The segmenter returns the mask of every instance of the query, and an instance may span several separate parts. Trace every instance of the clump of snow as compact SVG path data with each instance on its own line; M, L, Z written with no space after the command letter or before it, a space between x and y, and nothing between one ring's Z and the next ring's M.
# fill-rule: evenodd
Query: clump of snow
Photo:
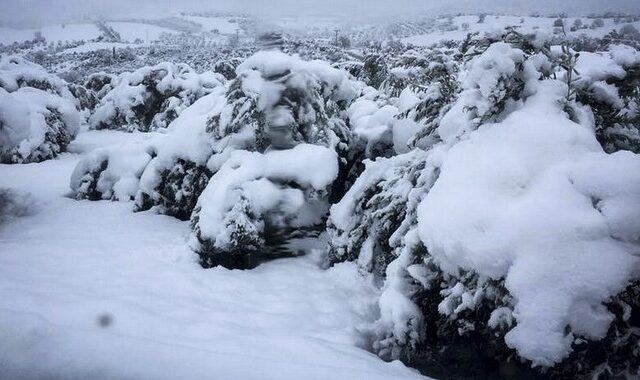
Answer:
M444 159L440 177L419 207L418 214L420 236L440 266L452 272L459 268L476 271L492 278L506 278L505 285L516 300L514 315L517 324L505 337L506 343L535 364L549 366L559 362L570 353L574 334L596 339L603 337L612 318L602 303L622 290L630 280L640 274L640 260L637 255L640 231L640 157L627 152L605 155L590 129L572 122L563 115L561 99L566 91L564 84L550 80L538 82L522 108L512 113L502 123L485 125L468 135L468 139L453 146Z

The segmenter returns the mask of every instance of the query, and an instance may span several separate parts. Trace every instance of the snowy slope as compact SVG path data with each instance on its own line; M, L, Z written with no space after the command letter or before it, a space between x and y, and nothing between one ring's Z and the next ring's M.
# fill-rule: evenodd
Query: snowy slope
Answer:
M36 29L22 29L0 28L0 43L6 44L10 44L14 42L22 42L28 40L33 40L36 32L40 31L48 43L50 42L80 40L87 40L99 37L101 34L99 30L94 24L88 23L82 23L83 24L51 25Z
M237 32L235 31L241 27L236 23L229 22L229 20L224 17L214 17L192 16L181 16L183 19L197 23L202 25L204 31L209 31L217 29L220 34L233 34Z
M176 34L179 33L178 31L153 25L134 22L108 22L107 24L120 34L121 38L126 41L132 42L138 39L147 42L153 41L158 39L162 33Z
M75 201L67 197L69 177L80 156L66 153L59 159L32 165L0 165L0 186L31 193L35 203L31 214L0 225L0 378L31 378L42 375L64 378L98 378L173 379L177 378L306 379L403 379L422 377L398 362L385 363L372 354L356 347L358 341L356 329L375 317L377 290L358 276L354 264L344 264L327 271L318 268L313 255L269 263L250 271L231 271L221 268L204 270L196 262L195 254L187 247L188 223L152 213L132 213L130 203ZM81 133L70 149L77 152L149 137L144 135L102 131Z

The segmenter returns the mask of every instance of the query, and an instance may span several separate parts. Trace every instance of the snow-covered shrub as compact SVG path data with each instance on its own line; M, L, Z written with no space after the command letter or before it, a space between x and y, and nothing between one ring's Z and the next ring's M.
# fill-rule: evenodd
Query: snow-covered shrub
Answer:
M115 129L149 131L167 127L181 112L201 97L209 93L215 88L223 84L224 79L221 75L210 72L199 74L185 64L162 63L152 67L144 67L133 72L120 74L111 90L104 95L89 120L90 127L94 129ZM96 77L96 89L100 84Z
M575 340L584 339L598 340L605 337L613 317L602 303L624 290L628 282L640 274L637 239L640 235L640 157L624 151L609 156L602 151L589 127L572 123L562 111L561 100L566 87L556 81L542 81L536 87L536 94L526 101L522 109L514 112L501 123L482 128L451 148L444 159L438 180L420 205L418 212L420 238L445 271L470 270L493 279L504 278L506 287L516 301L514 307L515 326L505 336L506 344L537 365L552 366L567 357Z
M332 207L328 222L330 263L354 259L364 271L385 282L379 303L381 316L372 329L372 349L385 358L403 358L412 364L439 363L455 357L465 366L474 366L472 356L497 363L513 362L518 357L554 376L637 373L638 321L632 298L640 278L640 157L629 152L605 153L598 143L589 110L566 96L570 92L553 52L542 44L534 45L510 35L505 41L478 42L457 77L461 92L451 96L452 105L440 115L422 120L434 120L429 135L436 136L424 149L416 148L400 155L371 161L344 198Z
M55 157L66 150L67 146L74 138L79 128L81 118L73 103L65 99L34 88L21 88L11 94L0 87L0 163L23 163L38 162Z
M88 76L88 77L84 84L84 87L94 92L99 99L103 98L113 87L113 86L117 80L117 76L103 72L95 73Z
M242 61L236 58L231 59L223 59L216 62L214 66L213 71L222 75L228 80L233 80L236 76L236 69Z
M589 53L582 53L578 59L576 69L580 77L577 82L576 100L590 107L595 120L596 136L607 152L614 152L620 150L629 150L635 153L640 153L640 54L637 50L623 46L611 46L607 52Z
M230 85L226 95L227 103L222 111L210 118L208 129L221 147L231 145L239 149L256 150L262 152L269 147L280 149L289 148L301 142L333 146L348 139L349 131L344 122L344 112L348 102L354 98L358 89L342 70L335 69L322 61L307 61L275 51L260 52L249 58L238 67L238 76Z
M356 158L360 160L364 158L374 158L380 156L384 157L393 154L393 127L398 109L393 103L393 99L391 99L383 93L369 87L364 89L362 96L355 100L349 107L347 111L352 132L355 138L350 147L350 151L362 151L363 155ZM358 143L364 146L359 148Z
M207 167L207 162L213 153L213 140L207 132L207 122L210 116L217 113L225 103L224 88L221 87L197 101L182 113L170 126L166 135L158 145L157 156L153 158L142 174L139 189L135 201L135 210L140 211L157 206L160 212L185 220L189 219L199 197L212 175L212 170Z
M4 88L7 92L14 92L21 88L32 88L47 92L72 102L76 105L76 100L70 90L67 82L60 78L47 72L43 67L17 56L11 56L0 60L0 88Z
M440 138L446 142L451 142L467 132L475 129L482 124L500 119L503 112L509 112L509 107L514 107L527 96L524 85L531 80L536 80L547 76L552 64L544 53L530 54L505 42L495 42L468 62L460 74L459 82L461 92L447 113L441 117L437 131Z
M92 111L98 105L99 99L94 92L81 85L70 83L68 87L73 96L77 99L78 107L81 110L85 110Z
M155 154L155 149L152 143L137 143L115 148L103 148L92 152L81 160L75 168L70 180L70 186L77 199L102 200L100 199L126 201L133 200L138 190L140 177L143 171Z
M348 78L346 73L319 61L307 61L275 51L257 53L238 66L238 77L230 84L223 107L213 114L208 121L207 131L213 138L213 154L207 166L214 174L201 197L192 219L198 250L205 263L212 264L243 253L248 254L264 245L264 231L266 227L283 228L294 226L309 226L319 224L326 211L332 183L338 175L338 169L325 184L310 186L303 180L308 173L290 173L288 182L274 174L276 178L274 183L270 174L258 172L248 177L241 176L224 186L218 183L256 166L255 161L279 158L290 161L292 170L309 170L321 173L327 168L347 167L349 158L348 144L352 135L345 122L347 105L357 94L359 86ZM230 194L238 194L232 210L226 203L206 201L225 186ZM280 215L274 214L280 203L297 212L304 204L306 224L300 224L300 217L294 220L295 213ZM233 219L218 218L215 226L202 216L220 213L218 207L228 207L224 211L233 214ZM260 184L275 195L269 200L257 199L250 193ZM314 169L298 164L294 153L298 153L318 166ZM259 152L249 156L236 150Z
M55 157L66 150L67 145L73 140L79 128L81 117L77 109L77 101L69 90L67 82L48 73L41 67L17 57L10 57L0 61L0 163L22 163L37 162Z
M328 191L338 172L338 160L336 152L331 148L308 144L300 144L290 149L270 151L266 153L250 152L242 150L233 152L211 179L200 197L192 218L194 234L194 247L200 254L203 265L208 266L216 265L237 266L248 256L265 248L265 228L302 228L320 224L328 208Z
M211 142L206 130L207 119L219 103L224 104L223 88L220 87L212 93L198 100L175 120L163 134L149 134L149 138L142 142L97 150L91 153L80 161L72 176L70 185L77 198L94 200L105 199L124 201L135 200L134 211L143 211L157 206L157 211L184 220L188 220L199 196L211 176L211 172L205 165L212 152Z
M396 150L402 150L417 146L426 148L439 140L436 130L443 116L448 112L460 90L457 78L459 65L451 56L449 51L435 50L428 53L423 57L413 54L404 56L401 61L404 66L413 67L412 73L408 78L407 88L402 91L400 98L401 102L400 107L401 114L397 118L402 121L394 130L395 134ZM402 138L401 134L410 136Z
M363 80L366 84L375 88L380 88L381 84L386 80L389 74L389 68L384 56L379 54L372 54L365 57L357 79Z
M329 261L334 262L357 260L361 267L382 277L387 266L395 258L394 249L401 244L400 240L416 222L415 217L417 203L422 197L422 192L429 188L437 176L438 170L433 164L427 164L427 153L418 148L408 153L389 158L380 158L375 161L365 161L365 169L340 202L331 208L330 218L327 222L329 235Z

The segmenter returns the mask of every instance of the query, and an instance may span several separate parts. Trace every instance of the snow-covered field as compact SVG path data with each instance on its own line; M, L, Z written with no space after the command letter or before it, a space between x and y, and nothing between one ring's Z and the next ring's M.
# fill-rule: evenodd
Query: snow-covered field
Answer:
M137 39L147 42L153 41L158 39L162 33L166 33L173 34L178 32L174 30L153 25L133 22L109 22L107 24L120 34L123 40L131 42L135 41Z
M94 131L81 133L69 149L74 152L42 163L23 165L0 165L0 187L30 194L27 215L11 220L0 226L0 378L15 379L40 377L75 378L197 379L215 374L216 378L401 379L422 377L398 362L386 363L373 354L359 348L358 327L371 322L378 290L356 274L355 264L345 263L327 271L319 268L315 254L272 262L252 270L202 269L187 244L188 223L150 212L132 213L129 203L76 201L69 198L69 177L82 152L105 146L149 137L145 134Z
M183 19L194 22L199 24L203 26L203 31L208 31L217 30L221 34L233 34L241 27L236 23L230 22L227 18L223 17L213 17L191 16L182 16Z

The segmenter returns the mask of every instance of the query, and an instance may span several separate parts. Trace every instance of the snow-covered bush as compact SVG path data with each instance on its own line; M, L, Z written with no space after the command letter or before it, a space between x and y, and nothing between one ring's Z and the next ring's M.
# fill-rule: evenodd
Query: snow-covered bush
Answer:
M70 185L77 199L102 200L100 199L126 201L133 200L139 188L139 179L147 165L155 154L154 143L137 143L115 148L105 148L94 151L80 161L71 176Z
M32 88L47 92L70 101L76 105L76 100L70 90L67 82L60 78L47 72L43 67L17 56L11 56L0 60L0 87L9 92L14 92L21 88Z
M418 212L420 237L441 267L447 271L472 270L487 278L504 279L506 287L516 300L513 311L515 325L505 336L506 344L537 365L550 366L560 362L570 354L572 342L583 338L597 340L604 338L614 316L601 304L625 289L628 282L640 274L637 239L640 235L640 157L624 151L609 156L602 151L589 127L573 123L563 114L560 101L566 88L556 81L542 81L535 90L536 94L501 123L480 129L466 140L454 145L444 158L439 178L420 206ZM532 115L546 115L542 120Z
M336 152L331 148L308 144L300 144L290 149L270 151L266 153L250 152L242 150L233 152L211 179L200 197L192 218L195 248L200 254L204 266L216 265L237 266L248 256L259 252L265 248L265 228L303 228L320 224L328 208L328 191L338 172L338 160Z
M275 51L257 53L238 66L238 76L230 85L226 95L227 103L222 111L211 117L208 128L212 135L225 146L230 144L240 149L263 151L269 147L278 148L289 148L301 142L333 146L346 141L349 131L344 122L342 113L346 109L347 103L355 97L358 89L343 71L338 70L321 61L307 61Z
M224 88L220 87L208 95L200 99L185 111L171 124L167 133L158 144L157 154L142 173L139 190L136 196L135 209L139 211L146 210L152 207L157 207L160 212L185 220L189 219L199 197L209 181L213 171L207 166L207 162L213 153L213 140L207 131L207 122L210 116L217 113L225 103Z
M37 162L55 157L66 150L67 145L74 139L81 122L81 117L77 109L77 101L69 90L66 82L48 73L41 67L17 57L10 57L0 62L0 163L22 163Z
M633 48L613 45L606 52L588 53L582 53L578 59L576 70L580 76L576 84L577 89L576 94L577 101L589 107L595 120L596 136L607 152L614 152L620 150L629 150L640 154L640 53Z
M222 75L228 80L233 80L236 76L236 69L242 61L236 57L231 59L223 59L216 62L214 66L213 71Z
M632 316L640 270L640 157L629 152L605 153L598 142L589 108L566 96L571 93L556 54L545 45L509 33L498 41L467 41L468 59L457 76L461 93L450 92L450 105L422 119L429 128L430 144L392 157L372 160L344 198L332 207L328 222L330 262L356 260L363 272L370 272L385 285L379 302L381 318L372 328L372 349L385 358L403 358L416 366L472 356L504 364L518 357L557 376L637 373L637 318ZM395 117L415 120L416 107Z
M349 79L346 73L319 61L304 61L297 57L274 51L256 53L238 67L238 77L230 84L223 107L210 117L206 128L213 138L213 155L207 165L214 174L201 197L192 219L197 249L205 263L213 264L225 259L225 255L249 254L264 246L264 231L267 226L278 229L318 225L326 212L333 182L338 175L338 166L348 167L351 133L345 122L347 105L358 93L359 85ZM290 173L288 182L276 174L275 183L268 173L257 172L248 177L241 176L224 186L217 182L230 180L224 177L238 175L255 166L255 160L272 160L280 157L295 170L309 170L322 173L323 169L336 167L336 173L320 185L309 186L303 179L310 173ZM215 193L225 186L229 194L239 194L233 209L222 209L235 217L222 220L221 225L213 227L203 215L219 213L219 207L228 207L229 204L207 201ZM270 200L256 200L250 192L260 183L274 195ZM314 169L296 164L294 157L298 153L319 167ZM296 213L280 215L276 212L279 204L286 205ZM304 204L305 223L300 225L301 217L292 218ZM259 152L248 156L235 150Z
M394 104L393 106L394 101L383 93L372 88L372 86L364 89L362 96L355 100L348 108L348 114L349 120L354 137L350 147L352 151L362 151L363 157L357 157L360 161L364 157L370 159L380 156L384 157L393 154L393 127L398 109ZM362 148L357 145L359 144L364 146Z
M201 97L209 93L215 88L223 84L224 79L221 75L210 72L199 74L185 64L162 63L152 67L144 67L133 72L120 74L113 84L106 84L107 77L95 78L95 86L89 86L97 88L103 83L101 91L106 87L113 86L102 98L89 120L90 127L94 129L114 129L148 131L165 128L185 109Z
M398 118L403 122L398 124L394 131L399 136L394 136L396 150L402 150L417 146L425 148L440 140L436 130L443 116L448 112L460 90L460 86L457 80L459 65L451 56L451 51L435 49L424 56L413 54L406 54L401 58L401 62L404 67L412 67L407 76L407 85L400 95L400 114ZM403 128L406 132L402 133Z
M113 86L117 80L117 76L103 72L95 73L88 76L88 77L84 84L84 87L91 91L93 91L99 99L103 98L109 91L113 89Z
M378 89L387 78L389 73L389 68L384 56L380 54L372 54L367 56L363 59L363 63L360 69L358 78L366 83L366 84Z

